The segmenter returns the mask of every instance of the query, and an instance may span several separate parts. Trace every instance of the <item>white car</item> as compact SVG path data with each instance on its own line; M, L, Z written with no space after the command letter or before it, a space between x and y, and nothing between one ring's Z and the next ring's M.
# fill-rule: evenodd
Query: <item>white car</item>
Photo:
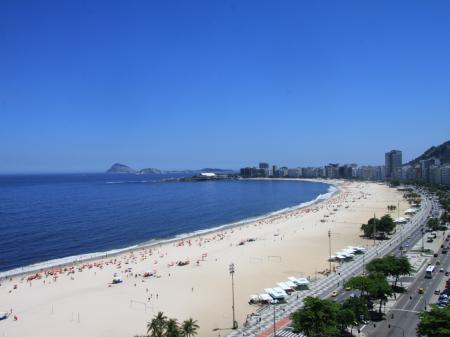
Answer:
M439 271L443 273L444 272L444 268L440 268L440 270Z

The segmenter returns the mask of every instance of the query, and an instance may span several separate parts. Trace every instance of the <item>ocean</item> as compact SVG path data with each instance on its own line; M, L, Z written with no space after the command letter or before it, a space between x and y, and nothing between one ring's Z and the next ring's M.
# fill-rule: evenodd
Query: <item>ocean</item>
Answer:
M0 271L3 272L36 264L40 267L87 257L80 255L96 256L137 245L180 237L246 221L310 203L330 195L333 187L325 183L286 180L234 180L191 182L160 182L160 179L175 176L169 175L88 174L56 174L52 175L0 175Z

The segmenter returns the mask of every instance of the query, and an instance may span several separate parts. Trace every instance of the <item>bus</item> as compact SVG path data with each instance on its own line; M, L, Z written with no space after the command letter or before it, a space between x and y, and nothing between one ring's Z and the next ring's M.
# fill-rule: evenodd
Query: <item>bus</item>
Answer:
M425 278L431 278L433 277L434 269L435 271L435 266L431 265L427 267L425 274Z

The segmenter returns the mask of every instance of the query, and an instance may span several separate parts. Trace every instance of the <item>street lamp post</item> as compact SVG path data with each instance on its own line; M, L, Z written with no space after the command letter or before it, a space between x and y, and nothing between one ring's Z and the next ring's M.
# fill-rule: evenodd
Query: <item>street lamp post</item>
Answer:
M422 252L424 252L424 229L423 225L421 229L422 239Z
M329 252L329 273L331 274L332 267L331 256L331 232L332 231L328 230Z
M232 316L233 322L232 327L233 329L237 329L238 327L237 321L235 319L235 312L234 293L234 277L235 267L234 263L231 263L229 266L229 272L231 276L232 286Z
M376 216L374 212L374 219L373 217L374 221L373 219L374 223L374 229L373 233L374 237L374 247L376 244Z
M400 246L401 250L400 251L400 255L403 256L403 251L404 247L403 240L403 224L401 224L400 237L401 242Z
M363 253L362 258L362 274L364 277L365 273L365 253Z
M276 310L275 305L276 307L276 303L275 301L272 303L273 307L273 337L276 337Z

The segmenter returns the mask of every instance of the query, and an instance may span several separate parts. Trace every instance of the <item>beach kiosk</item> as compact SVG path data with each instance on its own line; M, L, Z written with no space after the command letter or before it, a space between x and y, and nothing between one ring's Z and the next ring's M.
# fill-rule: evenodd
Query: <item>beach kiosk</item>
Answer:
M292 282L300 289L308 289L308 287L310 283L306 278L301 278L289 277L288 280Z
M270 295L266 293L261 293L263 294L255 295L251 295L250 299L249 304L268 303L270 303L273 299Z
M404 214L409 215L414 215L417 211L417 209L411 208L407 209L404 213Z
M269 303L273 300L271 296L269 294L263 293L261 294L259 294L259 299L261 303Z
M294 289L288 285L287 286L286 282L278 282L277 285L287 293L290 293L294 291Z
M288 294L282 289L278 287L274 287L276 288L267 288L263 290L275 300L284 301L288 296Z

